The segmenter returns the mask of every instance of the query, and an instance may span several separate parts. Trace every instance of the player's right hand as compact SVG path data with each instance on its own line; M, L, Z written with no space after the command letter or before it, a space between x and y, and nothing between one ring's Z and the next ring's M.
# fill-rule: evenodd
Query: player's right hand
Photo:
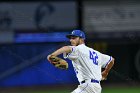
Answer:
M100 80L107 80L108 73L104 70L102 73L102 79Z

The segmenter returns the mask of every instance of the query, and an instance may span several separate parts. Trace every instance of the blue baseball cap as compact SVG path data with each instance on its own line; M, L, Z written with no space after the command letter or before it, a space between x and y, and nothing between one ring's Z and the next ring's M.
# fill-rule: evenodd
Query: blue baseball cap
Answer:
M85 39L85 35L83 31L79 30L74 30L71 32L72 33L65 36L70 39L72 35L73 36L79 37Z

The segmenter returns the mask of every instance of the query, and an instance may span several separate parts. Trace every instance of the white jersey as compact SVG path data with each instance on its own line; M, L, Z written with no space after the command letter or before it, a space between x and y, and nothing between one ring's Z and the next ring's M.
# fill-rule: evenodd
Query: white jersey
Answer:
M72 47L72 52L66 55L66 53L64 53L64 58L68 58L73 61L72 62L72 63L77 76L79 82L83 81L84 80L93 79L101 81L102 76L101 73L101 68L104 68L110 61L111 63L112 57L101 53L93 49L86 46L84 45L86 44L80 44L82 45L74 46L69 46Z

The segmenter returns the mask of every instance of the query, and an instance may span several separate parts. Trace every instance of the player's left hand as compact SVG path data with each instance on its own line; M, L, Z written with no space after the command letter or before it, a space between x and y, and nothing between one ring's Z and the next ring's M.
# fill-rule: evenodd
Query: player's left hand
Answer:
M63 59L52 55L48 55L47 60L48 58L48 62L49 60L51 64L52 64L57 68L62 69L66 69L64 70L68 69L68 63Z
M108 73L104 70L102 73L102 80L107 80Z

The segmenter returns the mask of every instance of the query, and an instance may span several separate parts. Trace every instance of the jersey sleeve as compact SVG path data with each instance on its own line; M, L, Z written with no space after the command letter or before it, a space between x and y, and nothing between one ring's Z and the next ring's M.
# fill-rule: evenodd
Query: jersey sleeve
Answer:
M108 64L112 61L112 56L107 55L103 54L100 54L101 58L101 60L100 58L101 62L102 68L105 68L107 65Z
M69 60L74 60L78 58L78 50L76 46L68 46L72 48L72 52L68 53L63 53L63 57L66 58L71 59Z

